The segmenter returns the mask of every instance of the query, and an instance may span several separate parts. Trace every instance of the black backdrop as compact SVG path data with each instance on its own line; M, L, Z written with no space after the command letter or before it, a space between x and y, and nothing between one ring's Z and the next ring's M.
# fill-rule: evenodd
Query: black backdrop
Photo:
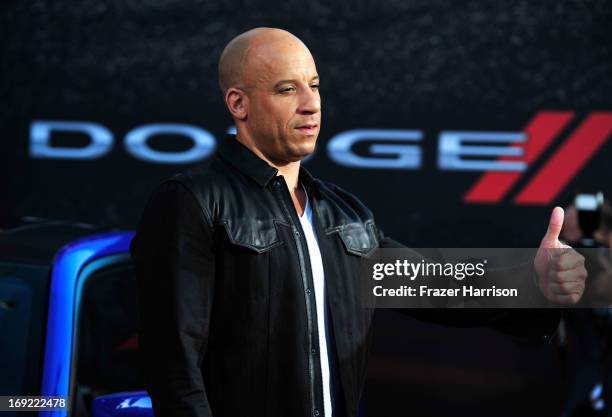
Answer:
M7 226L23 215L88 222L113 227L134 228L149 193L158 181L183 168L181 164L157 164L134 158L124 147L125 134L139 126L158 123L188 124L208 130L220 142L231 123L217 88L216 67L221 48L236 34L256 26L284 27L304 40L315 57L322 82L323 123L316 154L305 164L316 175L353 191L371 207L387 233L411 246L535 246L544 232L551 207L580 190L612 191L610 180L611 145L606 142L554 197L541 204L515 204L513 198L592 111L612 112L612 6L606 1L497 2L493 1L300 1L269 2L143 1L6 1L0 7L1 82L2 184L0 222ZM476 171L449 171L438 168L437 157L440 131L519 132L541 111L572 111L575 117L502 199L494 204L466 203L463 197L483 173ZM409 386L442 387L445 380L426 367L401 374L408 379L384 392L376 381L389 381L383 358L424 358L473 369L474 344L457 348L467 333L417 325L383 312L379 321L380 334L373 363L370 411L386 407L380 397L393 403L388 407L400 409ZM363 169L338 165L326 151L329 140L343 131L366 129L409 129L422 131L422 166L418 169ZM103 126L113 134L113 147L105 156L88 160L31 157L31 127L36 120L92 122ZM435 398L411 396L412 411L431 409L433 403L455 407L466 387L450 378L455 397L441 387ZM152 137L149 145L163 152L189 149L190 141L178 135ZM52 137L54 146L77 147L89 144L87 136L58 132ZM513 372L519 382L490 401L495 405L508 393L525 392L526 377L506 360L504 372ZM519 363L536 358L540 364L549 362L550 353L526 353L518 348L505 354ZM479 367L499 367L494 355L479 354ZM499 336L477 331L483 346L496 346ZM412 334L418 328L420 349L408 337L397 343L397 334ZM482 378L475 392L484 393L490 379ZM367 148L357 146L355 152L367 155Z

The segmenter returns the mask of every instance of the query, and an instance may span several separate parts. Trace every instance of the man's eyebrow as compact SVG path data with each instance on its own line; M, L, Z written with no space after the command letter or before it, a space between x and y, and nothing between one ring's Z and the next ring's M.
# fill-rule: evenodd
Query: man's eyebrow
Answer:
M275 85L275 89L276 88L284 84L290 83L294 83L297 81L293 79L288 79L286 80L282 80L278 81ZM319 81L319 76L317 75L311 79L311 83L313 81Z

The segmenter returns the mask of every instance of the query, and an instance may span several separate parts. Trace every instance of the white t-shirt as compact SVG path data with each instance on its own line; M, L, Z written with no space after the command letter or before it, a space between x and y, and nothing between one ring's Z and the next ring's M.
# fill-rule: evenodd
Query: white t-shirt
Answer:
M306 206L303 215L299 218L304 234L307 243L313 279L315 294L320 357L322 381L323 385L324 417L332 417L332 410L330 386L330 368L327 345L328 336L327 303L325 288L324 270L320 251L315 231L315 227L313 221L313 216L307 193L306 194Z

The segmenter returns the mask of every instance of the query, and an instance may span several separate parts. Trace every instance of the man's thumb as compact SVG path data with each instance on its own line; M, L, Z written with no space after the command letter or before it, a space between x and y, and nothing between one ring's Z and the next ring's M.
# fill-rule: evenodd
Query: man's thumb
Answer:
M542 241L543 244L552 244L557 242L563 225L564 217L564 210L560 207L555 207L552 212L549 222L548 228L545 236Z

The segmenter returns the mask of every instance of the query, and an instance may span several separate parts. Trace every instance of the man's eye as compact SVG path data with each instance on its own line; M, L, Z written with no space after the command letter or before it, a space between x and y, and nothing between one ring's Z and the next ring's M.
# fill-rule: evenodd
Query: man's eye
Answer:
M295 91L295 88L293 87L287 87L280 90L281 93L286 93Z
M311 85L311 88L317 90L319 90L319 84L318 84Z

